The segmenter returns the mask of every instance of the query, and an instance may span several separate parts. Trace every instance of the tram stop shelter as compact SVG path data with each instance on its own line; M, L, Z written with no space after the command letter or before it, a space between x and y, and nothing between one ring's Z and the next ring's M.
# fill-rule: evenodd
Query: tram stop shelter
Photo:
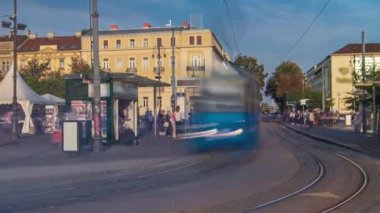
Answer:
M145 87L153 87L154 98L156 96L157 87L166 87L171 85L131 73L112 73L100 72L101 83L100 87L101 93L101 119L100 126L103 143L116 143L121 142L120 136L123 131L132 131L136 138L138 134L138 88ZM82 122L81 138L87 142L92 142L93 131L93 121L92 117L93 107L93 74L71 74L65 76L65 120Z

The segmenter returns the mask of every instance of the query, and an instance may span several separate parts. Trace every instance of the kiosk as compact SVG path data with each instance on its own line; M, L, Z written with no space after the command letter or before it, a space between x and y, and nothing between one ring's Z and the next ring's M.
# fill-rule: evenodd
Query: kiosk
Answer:
M120 134L126 130L133 131L134 137L138 137L138 96L137 89L140 87L157 87L170 86L170 84L165 83L154 80L131 73L107 73L103 72L100 74L101 78L101 134L103 139L103 143L117 143L122 141ZM65 92L66 96L65 111L68 112L67 120L73 120L82 121L82 137L81 141L92 143L93 129L92 110L93 112L93 92L92 75L87 74L72 74L65 77Z

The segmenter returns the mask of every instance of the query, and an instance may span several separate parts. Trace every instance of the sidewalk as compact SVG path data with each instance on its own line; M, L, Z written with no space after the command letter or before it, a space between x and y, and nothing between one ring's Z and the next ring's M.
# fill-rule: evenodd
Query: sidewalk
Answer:
M327 143L331 143L336 145L342 147L346 148L369 155L373 157L380 157L380 137L374 137L371 135L365 135L342 129L323 127L315 126L311 129L307 130L301 125L292 125L287 123L283 123L283 125L292 130L299 133L307 136Z
M62 152L62 144L55 144L51 142L51 136L47 134L30 136L25 138L19 139L13 143L9 134L0 133L0 168L28 167L62 165L68 165L83 164L97 162L106 162L124 160L149 159L156 158L172 158L185 157L186 155L190 155L187 143L179 143L173 138L162 136L154 136L151 132L139 139L140 145L136 146L135 145L117 144L107 147L102 153L94 153L89 150L92 147L87 147L79 153L66 153Z
M109 147L101 153L93 153L87 150L80 153L66 153L62 152L61 144L53 144L50 140L50 135L36 135L21 139L15 142L5 143L11 134L0 134L0 143L5 145L0 147L0 181L5 180L48 177L68 176L87 174L94 174L145 168L154 168L160 166L170 166L181 165L184 163L192 163L200 161L208 155L196 154L189 151L188 143L181 141L181 143L170 137L154 136L151 132L139 139L140 146L122 144L114 145Z

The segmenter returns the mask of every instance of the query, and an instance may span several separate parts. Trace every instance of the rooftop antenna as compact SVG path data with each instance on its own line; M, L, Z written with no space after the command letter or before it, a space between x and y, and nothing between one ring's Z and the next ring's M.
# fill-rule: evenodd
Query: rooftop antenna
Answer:
M172 25L172 21L173 20L169 19L169 23L164 26L169 27L173 26Z

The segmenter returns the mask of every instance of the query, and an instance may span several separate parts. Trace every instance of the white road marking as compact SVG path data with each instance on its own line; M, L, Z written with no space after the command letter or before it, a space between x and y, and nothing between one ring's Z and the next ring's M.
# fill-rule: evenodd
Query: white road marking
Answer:
M340 199L341 197L330 192L317 192L315 193L308 193L302 194L300 195L307 196L315 197L326 198L331 198Z

